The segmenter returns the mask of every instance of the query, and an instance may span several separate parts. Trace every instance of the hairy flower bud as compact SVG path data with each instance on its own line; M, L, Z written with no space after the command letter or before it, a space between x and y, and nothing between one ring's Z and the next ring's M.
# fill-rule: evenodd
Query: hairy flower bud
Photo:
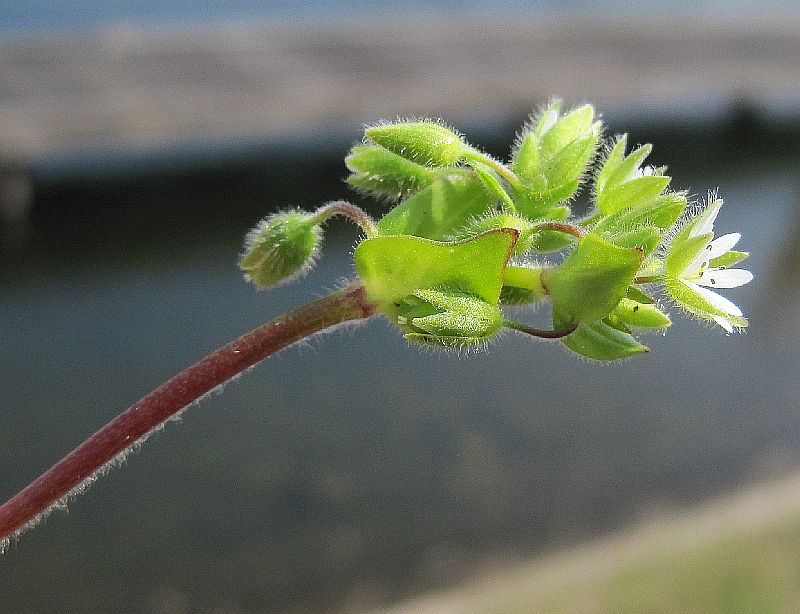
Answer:
M365 134L367 138L388 150L408 160L427 166L452 166L460 161L469 148L455 131L443 125L430 121L409 121L377 125L366 129Z
M321 230L311 214L299 211L274 213L261 221L246 237L245 250L239 264L240 269L245 272L245 278L259 288L266 288L282 281L286 281L301 275L313 266L315 256L322 234Z

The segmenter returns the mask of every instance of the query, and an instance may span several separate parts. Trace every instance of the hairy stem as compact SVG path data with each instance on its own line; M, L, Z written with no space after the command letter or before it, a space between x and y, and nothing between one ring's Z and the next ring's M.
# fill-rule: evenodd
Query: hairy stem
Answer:
M569 335L577 329L579 323L573 323L561 329L553 330L541 329L533 327L517 322L505 321L504 326L510 329L539 338L548 339L559 339Z
M335 216L340 215L346 217L359 226L363 231L368 239L377 236L378 232L377 226L374 220L362 209L344 200L329 202L315 212L315 222L322 223Z
M95 474L171 417L213 389L267 357L300 340L341 323L371 317L374 307L366 301L363 286L350 286L290 312L247 333L203 358L166 382L116 417L16 495L0 507L0 546L32 524L71 493L88 484Z

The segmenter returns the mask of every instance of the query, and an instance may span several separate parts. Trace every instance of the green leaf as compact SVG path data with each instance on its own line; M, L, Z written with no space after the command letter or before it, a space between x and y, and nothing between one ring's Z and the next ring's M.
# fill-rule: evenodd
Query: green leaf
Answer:
M496 201L496 196L488 192L478 178L469 171L454 169L453 172L436 180L433 184L398 205L378 222L378 229L382 235L412 235L437 240L443 240L448 238L471 219L484 214L493 207Z
M354 255L356 270L363 281L370 301L378 304L380 309L395 322L398 309L406 297L421 289L446 288L471 295L493 305L497 303L502 285L505 266L512 253L518 234L509 228L488 232L465 241L452 243L442 243L411 236L381 236L363 241L356 248Z
M580 241L576 250L569 255L560 267L545 270L543 274L543 282L551 296L554 307L566 320L565 325L574 322L587 322L599 320L611 312L623 297L642 263L642 251L620 247L590 233Z
M491 230L509 228L518 231L519 235L515 249L515 253L522 253L528 250L531 244L532 233L534 223L520 216L504 213L491 213L478 218L468 221L466 225L460 229L452 236L452 240L464 240Z
M573 333L562 339L563 344L573 351L581 355L594 360L607 361L624 359L642 353L647 353L649 349L635 340L632 335L616 328L604 320L588 323L581 323ZM554 329L569 325L569 319L560 315L554 308L553 317Z
M548 106L535 123L532 132L537 138L541 138L557 121L562 104L562 100L556 100Z
M412 162L377 145L359 145L352 148L350 153L345 159L346 166L352 173L347 179L348 183L358 189L388 198L397 199L426 187L432 183L437 175L435 170Z
M644 304L624 297L617 306L613 313L621 322L627 326L637 328L661 329L671 326L671 321L667 315L662 312L653 304Z
M378 125L365 129L365 135L371 140L390 151L408 160L427 166L450 166L459 162L468 148L459 135L448 127L429 121L410 121Z

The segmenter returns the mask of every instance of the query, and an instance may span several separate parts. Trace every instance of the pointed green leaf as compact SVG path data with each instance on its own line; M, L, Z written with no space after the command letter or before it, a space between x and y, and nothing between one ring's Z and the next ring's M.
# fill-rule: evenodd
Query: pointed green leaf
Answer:
M661 239L661 232L658 228L646 226L633 230L618 232L607 238L616 245L632 249L635 248L641 248L644 256L651 254L659 244Z
M610 178L616 171L625 158L625 150L627 143L627 134L623 134L618 139L604 162L596 179L595 184L596 193L599 194L604 190Z
M611 231L618 229L629 229L644 225L666 229L672 226L684 210L687 203L685 195L680 193L671 193L660 196L652 201L641 203L614 213L602 219L593 227L596 232Z
M554 307L563 317L568 318L565 324L577 321L584 322L599 320L611 312L625 294L642 263L642 252L635 249L628 249L618 246L590 233L580 241L576 250L569 255L560 267L545 270L541 279L551 296Z
M595 151L598 137L595 133L576 140L557 153L549 165L547 172L548 182L553 186L560 186L566 183L570 183L581 177L585 170Z

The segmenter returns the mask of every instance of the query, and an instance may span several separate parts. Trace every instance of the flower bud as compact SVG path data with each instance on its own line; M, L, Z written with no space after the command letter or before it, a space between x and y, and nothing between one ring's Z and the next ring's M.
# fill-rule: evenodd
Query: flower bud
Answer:
M415 121L384 124L368 128L365 132L366 137L386 149L410 161L427 166L451 166L457 164L469 148L463 141L460 135L447 127L430 121Z
M347 182L358 190L394 200L426 188L436 179L436 170L408 160L378 145L359 145L352 148L351 152L344 160L352 174L347 178Z
M482 344L502 327L503 317L499 308L476 297L463 293L447 290L424 289L416 291L404 300L397 310L397 323L407 333L404 335L407 340L445 347L462 347Z
M264 219L247 235L244 253L239 264L240 269L244 271L246 279L259 288L266 288L282 281L286 281L301 275L312 267L322 232L310 213L298 211L291 211L273 214Z

